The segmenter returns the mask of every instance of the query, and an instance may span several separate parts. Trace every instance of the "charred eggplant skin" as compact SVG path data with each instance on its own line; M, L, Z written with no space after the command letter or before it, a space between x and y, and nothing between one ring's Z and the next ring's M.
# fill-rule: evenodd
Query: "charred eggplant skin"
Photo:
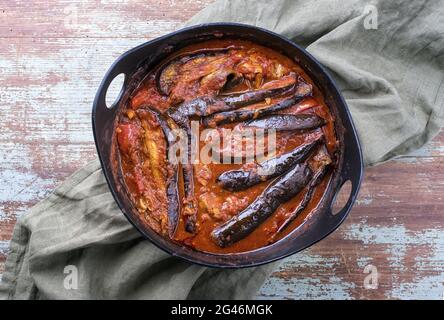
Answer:
M168 110L168 114L178 123L185 123L189 118L194 116L201 117L208 116L218 112L231 111L244 106L262 101L265 99L289 93L295 89L295 83L283 87L251 91L243 93L238 93L221 96L215 98L211 97L200 97L190 101L181 104Z
M324 178L331 168L331 165L326 165L321 167L318 171L314 173L312 180L309 182L307 192L304 196L303 200L295 210L291 213L289 217L278 229L275 234L275 236L279 234L288 227L291 223L295 219L303 212L311 200L313 196L315 189L321 182L323 178ZM271 242L275 241L273 237Z
M183 209L184 207L183 213L185 221L185 228L187 232L194 234L197 230L196 224L197 220L197 203L195 198L194 181L194 169L191 163L191 146L189 142L187 145L188 151L188 162L182 165L182 174L184 186L184 194ZM189 141L191 141L191 132L190 119L189 117L199 111L199 104L202 108L207 105L203 99L197 99L187 103L183 103L177 108L173 109L169 109L167 113L172 120L181 128L185 130Z
M247 208L221 225L215 228L211 234L213 240L219 247L226 247L246 237L271 215L272 215L281 204L286 202L301 191L308 183L312 176L312 171L307 164L298 164L284 175L278 178L257 197Z
M194 181L194 169L192 164L188 163L189 164L183 164L183 170L184 192L185 196L184 203L184 208L185 230L188 232L193 234L197 232L197 225L196 227L198 208L195 196Z
M322 137L309 143L304 144L296 148L289 152L265 161L261 163L257 167L249 169L231 170L223 173L216 179L217 183L223 188L230 191L238 191L246 189L252 186L280 175L291 169L292 166L305 160L316 147L320 144ZM258 170L258 169L267 174L261 175Z
M314 114L299 114L295 115L287 114L279 114L277 115L272 115L266 116L262 118L248 121L243 125L246 127L251 127L263 129L274 129L277 131L296 131L311 130L316 129L326 124L325 120L318 116Z
M312 95L312 88L310 84L308 84L302 80L300 80L291 96L275 104L260 109L250 110L244 110L226 111L213 114L206 116L202 119L202 124L206 127L215 127L222 124L236 122L245 121L258 118L275 113L281 110L291 107L305 98Z
M231 107L241 107L262 101L267 98L269 98L288 93L295 89L295 83L281 87L266 89L256 90L243 93L225 95L221 96L223 102L227 105Z
M172 167L172 173L167 182L167 188L168 210L168 233L170 238L173 238L178 226L179 218L180 207L178 183L178 177L179 173L178 166L170 164ZM167 144L168 150L172 145L175 141L173 138L172 130L163 115L151 108L147 107L148 110L154 114L164 134Z

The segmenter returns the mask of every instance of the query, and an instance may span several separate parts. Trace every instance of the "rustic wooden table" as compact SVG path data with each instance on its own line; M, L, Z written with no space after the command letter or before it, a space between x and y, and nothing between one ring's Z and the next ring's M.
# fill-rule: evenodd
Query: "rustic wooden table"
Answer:
M16 219L34 204L43 198L71 173L96 157L91 128L90 112L95 92L107 68L123 52L147 40L177 29L181 23L214 0L100 0L90 1L0 0L0 265L0 274L3 270L9 243ZM415 153L374 168L367 169L359 198L348 219L333 235L303 252L287 259L261 289L258 298L319 299L413 299L422 298L443 299L444 283L444 133L441 133L430 145Z

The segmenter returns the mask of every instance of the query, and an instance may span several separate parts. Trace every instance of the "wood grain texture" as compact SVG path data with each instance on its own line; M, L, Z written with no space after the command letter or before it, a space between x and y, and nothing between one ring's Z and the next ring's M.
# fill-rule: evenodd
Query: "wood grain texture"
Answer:
M18 216L44 197L74 171L96 157L91 129L90 112L94 94L106 70L121 53L147 40L176 29L196 12L213 1L146 0L58 1L22 1L0 0L0 264L0 274L3 269L14 224ZM415 299L419 298L442 299L444 288L444 131L429 145L414 153L374 168L367 169L359 198L347 221L331 236L303 252L286 259L260 291L258 298L275 299L281 298L294 299ZM378 287L372 290L364 282L371 264L378 270Z

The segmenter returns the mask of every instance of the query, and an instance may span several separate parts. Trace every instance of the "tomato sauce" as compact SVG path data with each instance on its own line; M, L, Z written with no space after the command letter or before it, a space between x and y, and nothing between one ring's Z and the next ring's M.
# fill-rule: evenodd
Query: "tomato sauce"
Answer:
M281 204L276 210L245 237L225 247L218 245L212 236L213 230L244 210L272 184L280 177L270 179L239 191L229 191L217 183L217 178L226 171L249 168L252 164L246 163L242 155L233 154L234 159L237 155L243 163L203 163L198 161L193 164L193 199L196 211L194 232L187 231L186 223L187 215L184 211L188 201L184 185L186 181L181 173L183 164L174 167L169 163L168 142L158 117L162 117L176 128L181 126L170 118L170 110L203 96L216 108L220 105L220 98L231 94L268 89L278 84L279 80L295 74L312 87L312 94L291 106L272 113L280 115L295 115L302 114L315 115L324 120L324 125L312 130L276 131L276 149L271 156L279 156L322 136L332 164L338 143L334 128L334 119L319 89L295 61L273 50L251 42L240 40L221 39L203 42L186 47L175 53L150 71L124 104L115 128L121 171L134 206L147 226L165 237L200 251L215 253L226 253L243 252L260 248L280 239L302 224L318 205L327 188L332 172L327 173L316 187L307 206L282 232L276 233L279 228L303 200L308 190L307 186L288 201ZM169 210L168 182L175 173L179 171L177 186L179 201L176 226L172 232L168 230L172 222ZM287 98L285 94L271 97L240 107L235 110L259 110L276 104ZM241 127L244 121L236 121L215 126L220 131ZM318 166L316 156L311 155L306 161L313 169ZM203 152L207 142L202 138L198 143L198 151ZM199 121L206 116L193 114L189 118ZM207 128L201 121L198 126L200 134Z

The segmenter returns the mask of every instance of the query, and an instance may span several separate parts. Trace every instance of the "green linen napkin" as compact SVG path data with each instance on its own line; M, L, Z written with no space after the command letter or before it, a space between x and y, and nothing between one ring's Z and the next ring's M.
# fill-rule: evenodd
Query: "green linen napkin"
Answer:
M420 147L435 136L443 122L444 79L444 6L437 1L296 0L279 0L225 1L215 2L192 18L188 25L206 22L238 22L256 25L275 31L306 47L330 72L337 82L348 103L362 143L366 165L373 165ZM70 177L48 197L19 219L15 228L0 288L0 297L14 299L234 299L253 297L276 264L254 268L235 270L210 269L184 262L170 256L142 238L121 213L110 194L97 159Z

